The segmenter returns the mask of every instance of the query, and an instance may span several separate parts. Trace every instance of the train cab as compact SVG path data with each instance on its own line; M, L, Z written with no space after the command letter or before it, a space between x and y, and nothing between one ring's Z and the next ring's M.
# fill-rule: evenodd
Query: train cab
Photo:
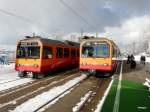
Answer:
M80 69L81 71L92 72L96 73L97 72L103 72L110 73L114 72L117 66L117 58L119 55L119 49L113 41L106 38L93 38L91 39L87 39L82 42L81 41L80 48Z

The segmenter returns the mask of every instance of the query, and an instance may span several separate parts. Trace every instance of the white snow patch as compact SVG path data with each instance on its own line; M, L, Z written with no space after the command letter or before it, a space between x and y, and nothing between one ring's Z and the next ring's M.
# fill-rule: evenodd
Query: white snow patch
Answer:
M143 110L147 109L147 107L137 107L138 109Z
M141 55L138 55L134 56L136 61L140 61L140 59ZM146 62L150 63L150 57L146 57Z
M27 94L17 98L18 99L14 99L14 100L0 105L0 109L1 108L7 105L12 104L14 103L12 102L17 102L17 101L22 99L23 98L28 97L28 96L33 94L45 88L49 87L49 86L54 84L55 83L50 83L49 85L42 87L39 88L35 91L31 92ZM73 75L70 75L69 77L62 79L56 82L61 82L61 81L70 77L71 76ZM25 86L27 87L24 87L20 89L17 90L17 91L28 87L30 86ZM30 87L32 86L31 84ZM12 93L15 91L11 92ZM39 81L38 83L40 83ZM5 93L4 95L6 95ZM51 77L51 79L52 79L52 78ZM35 83L34 82L34 84L35 84ZM36 82L36 84L37 84L37 83ZM9 94L9 93L8 92L8 94ZM3 96L3 95L2 94L2 96ZM44 108L44 107L43 106L43 108Z
M13 63L12 63L8 65L2 65L1 63L0 68L0 92L7 90L12 88L17 87L19 86L27 83L33 81L32 79L22 79L18 77L18 73L16 72L14 68L15 68L15 64Z
M100 100L98 105L97 106L97 107L94 112L100 112L104 103L105 100L108 94L113 83L114 79L112 79L109 85L104 94L102 98L102 100Z
M150 81L147 77L145 80L149 83L150 83Z
M66 91L74 86L78 83L83 80L87 77L86 75L82 75L78 77L73 79L74 80L71 80L67 82L63 85L56 87L53 88L48 91L41 94L27 101L19 106L18 106L12 111L15 112L33 112L45 104L51 101L52 101L60 95Z
M7 71L2 71L4 72L0 71L0 83L8 82L9 81L19 79L18 74L16 71L10 71L8 70L9 71L6 70ZM8 71L10 72L8 74Z
M34 80L30 79L26 79L28 78L24 79L21 79L14 81L8 83L0 84L0 91L8 90L9 89L19 86L23 84L25 84Z
M4 80L8 81L7 80L15 79L18 78L18 73L17 72L13 72L11 73L6 73L0 74L0 81Z
M144 82L143 85L148 87L150 92L150 81L147 77L145 80L146 80L145 84Z
M0 64L0 74L8 73L15 72L15 68L14 70L15 66L15 65L16 64L12 63L8 65L6 65Z
M0 84L2 84L6 83L20 79L19 76L18 78L14 79L16 78L12 79L0 80Z
M73 107L72 111L74 112L78 112L85 103L89 98L91 96L92 92L93 91L88 91L90 92L86 93L84 97L82 97L79 103L77 103L75 107Z

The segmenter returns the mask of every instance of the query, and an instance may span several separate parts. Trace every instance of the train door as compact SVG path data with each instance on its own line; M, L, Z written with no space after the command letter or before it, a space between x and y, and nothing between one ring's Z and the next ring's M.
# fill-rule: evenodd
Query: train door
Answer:
M56 47L56 66L58 67L55 67L59 69L62 68L64 66L63 63L64 59L63 61L63 48L59 47Z
M53 64L53 59L52 61L53 57L52 47L44 46L43 49L43 54L42 65L42 69L46 72L51 71L51 68Z
M75 49L71 49L71 58L72 66L74 67L76 63L76 50Z
M79 49L75 50L77 51L76 56L77 66L79 66Z
M69 56L70 58L70 55L69 48L64 48L64 61L66 64L66 68L68 68L69 67L71 62Z
M117 67L117 50L115 46L112 46L112 67L113 71L115 71Z

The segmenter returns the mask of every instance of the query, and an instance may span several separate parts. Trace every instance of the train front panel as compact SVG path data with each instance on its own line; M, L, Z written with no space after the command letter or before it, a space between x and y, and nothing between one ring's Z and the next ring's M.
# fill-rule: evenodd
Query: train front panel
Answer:
M89 41L88 40L86 41L81 44L80 51L80 68L81 70L98 71L108 71L106 72L112 71L112 44L110 42L102 40L103 41L97 41L93 40Z
M23 72L35 72L40 73L41 71L41 64L42 48L40 43L36 41L24 41L22 42L23 41L19 42L17 46L16 57L15 69L18 71Z

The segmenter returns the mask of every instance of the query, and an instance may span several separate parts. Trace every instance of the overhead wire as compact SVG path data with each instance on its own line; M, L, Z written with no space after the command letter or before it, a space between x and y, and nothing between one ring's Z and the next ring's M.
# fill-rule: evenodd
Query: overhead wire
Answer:
M84 4L84 0L80 1L82 0L78 0L79 4L82 5L83 8L88 10L89 8L90 7L88 7ZM97 21L97 20L94 16L96 15L92 15L92 11L90 9L89 11L91 12L88 12L88 14L91 18L92 16L92 19L95 19L92 21Z
M90 23L82 16L72 8L70 7L72 6L70 6L65 2L63 0L59 0L63 5L69 9L71 9L69 10L77 16L89 26L96 30L96 27Z
M39 22L36 22L28 18L15 14L9 11L3 10L5 9L0 9L0 12L6 14L6 15L14 17L25 22L29 24L35 25L35 23L42 27L46 28L47 26L44 25Z
M65 2L63 0L59 0L62 4L71 10L72 12L73 13L77 16L88 25L94 29L96 29L96 27L88 22L85 18L78 13ZM0 13L1 12L7 15L15 17L19 19L28 23L32 23L33 25L33 22L36 22L27 18L13 13L5 10L4 9L0 9ZM42 26L43 26L43 25L42 24Z
M97 28L86 20L83 16L82 16L75 10L65 2L63 0L59 0L60 2L61 3L66 7L69 9L70 9L70 11L80 18L83 22L84 22L89 26L96 30ZM9 11L3 10L5 9L0 9L0 13L1 12L7 15L12 16L16 18L26 22L30 24L34 24L32 23L36 22L28 18L15 14ZM43 25L38 22L38 25L39 23L42 27Z
M7 15L15 17L19 19L28 23L33 23L33 21L29 19L19 15L13 13L5 10L4 9L0 9L0 13L1 12Z

